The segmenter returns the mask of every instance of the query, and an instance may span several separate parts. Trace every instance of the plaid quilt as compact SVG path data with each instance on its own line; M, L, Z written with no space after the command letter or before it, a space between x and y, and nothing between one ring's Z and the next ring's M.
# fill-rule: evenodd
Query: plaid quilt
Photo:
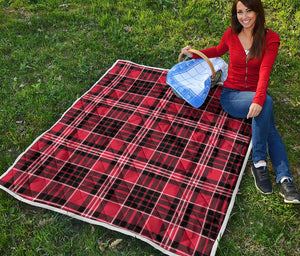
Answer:
M11 168L0 177L0 187L20 200L36 206L47 208L95 224L101 225L141 239L149 243L168 255L214 255L218 241L224 231L250 150L251 126L247 120L230 118L221 108L219 103L220 87L213 89L200 109L194 108L175 96L166 84L167 70L144 66L126 61L118 60L92 88L75 102L51 128L35 140L24 153L20 155Z

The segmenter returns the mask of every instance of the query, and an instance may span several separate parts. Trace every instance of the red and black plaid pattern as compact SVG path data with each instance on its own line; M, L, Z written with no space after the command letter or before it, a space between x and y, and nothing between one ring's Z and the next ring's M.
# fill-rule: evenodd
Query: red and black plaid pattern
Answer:
M188 255L210 255L212 249L222 225L245 158L250 141L251 126L246 120L230 118L221 108L219 102L220 88L212 89L204 105L199 109L193 108L180 99L175 97L166 83L166 70L147 67L124 61L117 61L113 66L97 83L70 108L54 126L35 141L29 148L1 178L0 183L1 188L25 201L52 209L88 221L96 221L119 231L139 237L169 254Z

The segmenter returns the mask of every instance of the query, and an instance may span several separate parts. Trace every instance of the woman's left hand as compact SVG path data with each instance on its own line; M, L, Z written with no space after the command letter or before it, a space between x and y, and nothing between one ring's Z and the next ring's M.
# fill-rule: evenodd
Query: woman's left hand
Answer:
M262 109L262 105L261 107L260 105L256 103L252 103L250 106L249 111L247 116L247 120L249 118L255 117L259 115Z
M187 51L191 49L191 46L187 45L187 46L183 48L182 47L181 54L184 54L190 58L194 57L193 56L193 54Z

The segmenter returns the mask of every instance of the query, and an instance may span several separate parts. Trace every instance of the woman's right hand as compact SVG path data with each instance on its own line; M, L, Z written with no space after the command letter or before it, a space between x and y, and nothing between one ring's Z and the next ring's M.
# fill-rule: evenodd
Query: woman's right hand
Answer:
M190 58L192 58L193 54L187 51L191 49L191 46L187 45L186 47L182 48L181 53L189 57Z

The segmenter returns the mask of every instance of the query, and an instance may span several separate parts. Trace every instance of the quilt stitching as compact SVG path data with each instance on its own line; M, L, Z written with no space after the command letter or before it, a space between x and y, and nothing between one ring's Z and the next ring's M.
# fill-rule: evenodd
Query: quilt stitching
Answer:
M236 187L251 139L251 125L248 120L231 118L222 109L219 102L220 87L212 89L202 107L197 109L190 106L182 100L175 97L166 83L167 70L139 65L131 62L118 60L112 67L88 92L78 99L56 124L37 139L16 161L8 171L1 176L0 187L19 199L91 222L140 238L169 255L210 255L219 235Z

